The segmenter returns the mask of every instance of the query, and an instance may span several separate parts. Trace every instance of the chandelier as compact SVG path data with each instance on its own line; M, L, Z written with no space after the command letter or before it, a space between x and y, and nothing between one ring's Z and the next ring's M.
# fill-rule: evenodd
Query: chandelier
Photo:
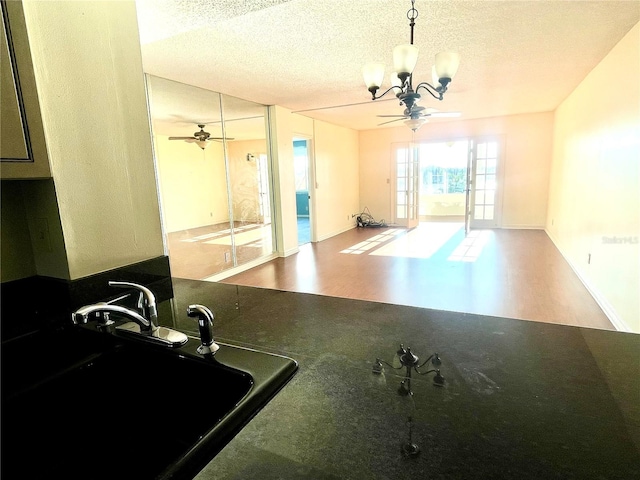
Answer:
M393 51L393 57L394 71L391 75L391 87L378 96L377 93L383 82L385 71L385 65L381 63L371 63L364 66L363 73L365 83L374 100L382 97L393 90L401 105L405 106L404 116L406 117L405 124L414 131L427 121L423 113L424 107L418 107L417 102L421 99L420 88L438 100L442 100L447 89L459 66L459 54L451 52L440 52L435 57L435 64L432 68L432 83L422 82L414 87L412 73L416 65L418 57L418 49L414 44L414 27L418 12L415 6L415 0L411 0L411 7L407 12L410 28L410 43L396 46Z

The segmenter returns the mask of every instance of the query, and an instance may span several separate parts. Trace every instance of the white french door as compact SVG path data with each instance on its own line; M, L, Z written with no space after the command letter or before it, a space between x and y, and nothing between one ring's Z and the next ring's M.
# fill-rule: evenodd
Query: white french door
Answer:
M415 228L419 223L418 201L419 189L418 183L419 175L419 152L416 144L394 144L392 148L392 156L393 186L392 190L395 219L394 223L400 226L408 228Z
M469 224L471 228L491 228L500 226L501 216L501 209L500 194L501 186L498 178L501 144L497 139L480 139L473 142L471 162L470 195Z

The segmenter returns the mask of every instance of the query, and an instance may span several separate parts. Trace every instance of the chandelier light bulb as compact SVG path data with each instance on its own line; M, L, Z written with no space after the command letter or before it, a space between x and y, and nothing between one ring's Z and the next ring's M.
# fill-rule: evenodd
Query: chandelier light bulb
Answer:
M394 87L402 88L402 82L398 76L399 75L395 72L392 72L390 76L391 85Z
M436 73L439 79L447 78L452 80L458 69L460 60L458 53L448 52L441 52L436 55L435 59L435 63Z
M385 66L381 63L369 63L363 67L363 77L366 85L369 90L373 88L378 89L383 83Z
M403 44L395 47L393 53L394 71L399 74L411 74L413 71L416 65L418 57L418 49L415 45L407 44Z

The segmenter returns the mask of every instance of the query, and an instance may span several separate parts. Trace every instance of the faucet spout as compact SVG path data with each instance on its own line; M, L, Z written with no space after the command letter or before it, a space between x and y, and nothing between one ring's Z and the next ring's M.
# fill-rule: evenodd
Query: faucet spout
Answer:
M118 281L108 281L109 286L125 288L131 288L139 291L141 296L143 316L147 318L151 324L151 329L154 330L158 328L158 319L156 299L152 291L146 287L142 285L130 282Z

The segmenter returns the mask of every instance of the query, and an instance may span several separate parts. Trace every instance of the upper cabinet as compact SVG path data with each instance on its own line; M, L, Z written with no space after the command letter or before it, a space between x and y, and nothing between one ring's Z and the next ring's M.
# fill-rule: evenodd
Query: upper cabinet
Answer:
M32 62L22 4L18 1L0 1L2 11L0 57L1 70L0 99L0 179L11 179L47 178L51 176Z

